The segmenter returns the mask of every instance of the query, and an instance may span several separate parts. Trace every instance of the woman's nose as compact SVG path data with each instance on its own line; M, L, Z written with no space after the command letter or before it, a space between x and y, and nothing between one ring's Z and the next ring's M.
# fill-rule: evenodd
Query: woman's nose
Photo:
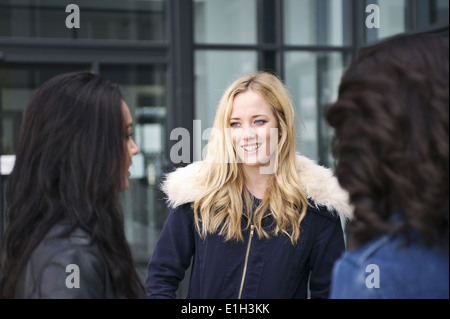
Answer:
M254 127L249 126L245 126L242 133L242 138L248 140L256 137L257 136L257 132Z
M137 155L139 152L139 148L135 142L136 141L132 140L132 153L133 155Z

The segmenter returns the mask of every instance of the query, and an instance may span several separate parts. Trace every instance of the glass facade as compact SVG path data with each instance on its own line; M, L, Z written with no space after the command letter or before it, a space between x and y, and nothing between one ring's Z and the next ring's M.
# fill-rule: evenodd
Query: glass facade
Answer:
M329 143L327 138L331 133L328 129L323 116L326 107L336 99L341 76L350 59L349 53L335 52L290 51L286 53L285 62L285 81L290 92L299 118L297 130L297 149L307 157L317 160L321 160L322 164L329 166L332 162L331 156L328 147Z
M326 1L308 0L284 0L284 21L283 26L285 34L284 39L285 43L289 45L331 45L338 46L347 45L351 43L350 33L351 34L349 14L350 10L349 1L343 0Z
M195 0L194 5L195 93L195 118L200 120L203 128L208 128L212 126L217 104L226 87L236 78L241 75L261 70L277 73L283 78L293 98L299 120L297 145L300 152L326 165L330 163L328 140L331 133L324 122L322 114L326 106L335 96L341 75L350 59L352 51L351 40L351 1L343 0L328 1L306 0L293 0L275 1L271 0L245 1ZM234 28L239 28L239 33Z
M245 44L253 44L257 43L257 0L229 0L225 1L221 0L194 0L194 39L196 43L222 43Z
M145 1L131 0L124 1L120 0L79 0L72 2L79 7L81 28L64 28L66 18L75 11L66 8L70 2L55 0L36 1L32 0L1 0L0 5L0 36L15 37L78 39L105 39L135 41L161 41L166 40L165 5L165 0L149 0Z
M401 33L426 30L431 26L448 26L449 16L449 1L445 0L377 0L365 0L364 2L366 7L373 4L377 5L379 9L379 28L365 28L365 42L369 44L378 40Z
M386 37L405 32L436 32L448 38L449 0L125 0L78 0L80 28L68 28L65 21L71 13L66 11L67 4L58 0L0 0L0 193L0 237L6 222L4 194L10 169L14 163L15 149L24 111L38 86L51 77L62 72L88 70L102 74L120 85L136 123L134 133L140 152L133 160L130 188L122 197L126 223L126 233L142 277L169 210L159 187L163 174L184 163L173 163L170 159L170 149L178 141L169 139L173 129L182 127L193 133L194 128L201 131L202 143L191 143L191 161L200 159L203 147L207 142L208 130L212 125L219 99L229 84L240 75L261 70L276 73L284 80L292 96L298 117L298 151L326 166L333 167L328 144L333 133L322 117L326 107L336 99L340 77L353 57L361 47L369 46ZM366 23L368 18L378 18L379 26L370 29ZM375 4L377 16L370 16L374 11L365 12ZM183 297L183 285L179 293Z

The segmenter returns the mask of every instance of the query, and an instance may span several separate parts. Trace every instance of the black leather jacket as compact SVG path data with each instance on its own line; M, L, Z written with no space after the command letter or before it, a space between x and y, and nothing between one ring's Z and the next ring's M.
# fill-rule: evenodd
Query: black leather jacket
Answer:
M55 224L45 237L32 253L17 283L15 297L20 299L29 298L42 298L46 299L61 298L101 298L106 299L115 298L114 287L108 269L107 264L98 246L90 243L90 236L83 230L77 229L67 237L60 238L53 236L64 230L67 225L61 224Z

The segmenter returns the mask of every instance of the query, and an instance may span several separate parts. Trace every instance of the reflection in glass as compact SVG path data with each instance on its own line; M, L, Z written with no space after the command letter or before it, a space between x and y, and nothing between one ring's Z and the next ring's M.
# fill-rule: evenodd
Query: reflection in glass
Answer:
M448 29L449 15L449 0L432 0L434 1L424 0L411 1L405 0L365 0L365 5L375 4L379 7L380 28L365 28L365 42L370 43L375 42L381 39L396 35L402 33L417 30L426 29L432 26L441 25L441 26L446 24Z
M336 100L339 85L341 77L345 68L348 63L348 56L338 52L288 52L286 55L285 63L286 85L291 93L297 114L301 120L297 128L297 149L302 153L308 157L318 161L325 165L330 163L331 156L328 147L328 140L331 135L331 133L324 121L324 111L327 105Z
M239 44L255 44L257 41L257 0L226 0L194 0L194 38L196 43L216 43Z
M284 39L285 43L291 45L347 45L350 41L349 7L348 0L284 0L284 28L285 32Z
M380 0L375 3L374 1L366 1L366 5L371 4L376 4L379 8L379 14L380 28L365 28L366 42L371 42L394 35L400 33L405 32L407 27L406 14L406 0ZM370 13L366 13L367 17Z

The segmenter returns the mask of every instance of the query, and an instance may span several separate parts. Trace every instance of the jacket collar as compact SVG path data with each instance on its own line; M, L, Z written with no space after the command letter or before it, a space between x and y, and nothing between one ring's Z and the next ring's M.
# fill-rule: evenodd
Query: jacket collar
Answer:
M353 209L349 203L348 193L340 186L337 179L331 170L325 167L319 165L312 160L301 155L297 154L296 158L298 174L301 182L305 190L306 196L317 205L326 206L328 210L335 212L343 219L350 219L353 215ZM162 190L165 194L168 205L173 208L184 204L194 202L204 189L204 185L196 178L203 165L203 161L199 161L177 169L165 175L161 187Z

